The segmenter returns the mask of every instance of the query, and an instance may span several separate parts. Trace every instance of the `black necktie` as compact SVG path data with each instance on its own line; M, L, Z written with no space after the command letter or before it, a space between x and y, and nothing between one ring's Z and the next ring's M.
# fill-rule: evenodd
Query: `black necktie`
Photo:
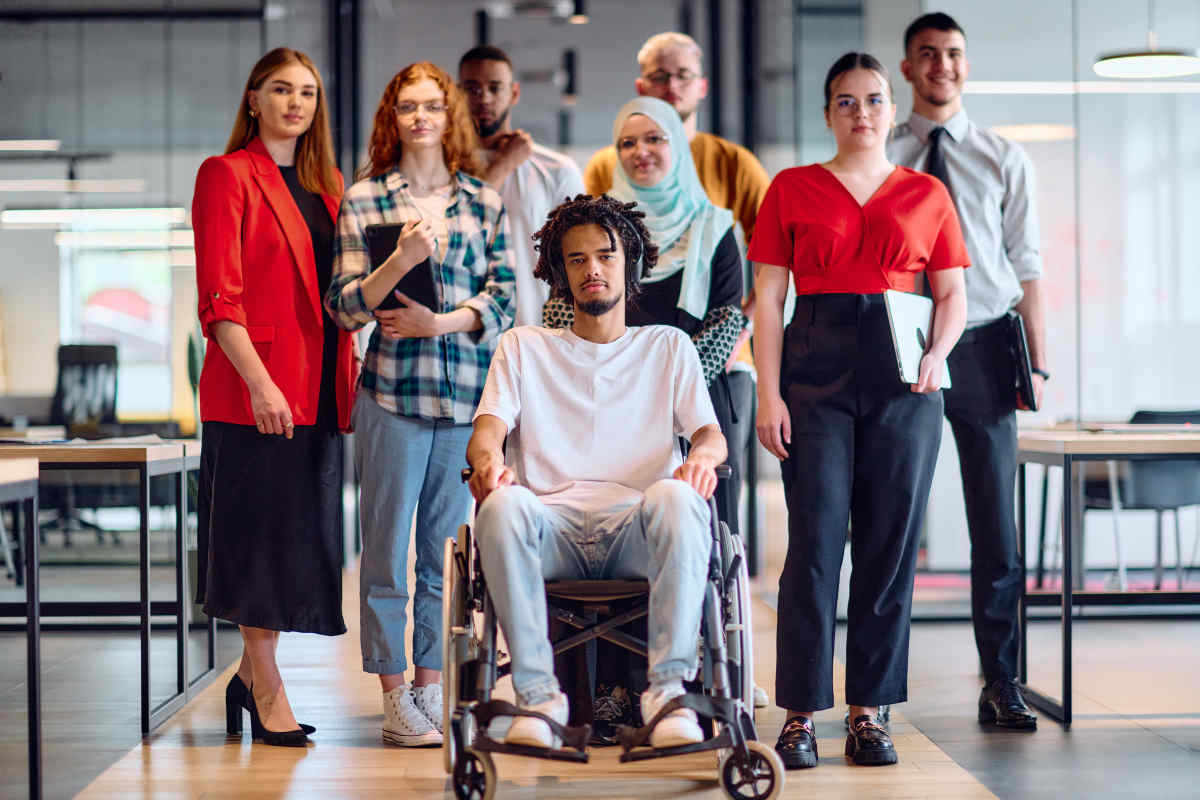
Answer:
M938 126L929 133L929 151L925 171L938 179L945 185L953 200L953 192L948 174L944 155L941 145L941 137L948 132L944 127ZM933 296L927 279L922 281L922 286L920 292L926 296Z
M941 138L947 132L944 127L939 126L933 129L929 135L930 146L925 171L942 181L953 198L953 190L949 178L944 155L941 145Z

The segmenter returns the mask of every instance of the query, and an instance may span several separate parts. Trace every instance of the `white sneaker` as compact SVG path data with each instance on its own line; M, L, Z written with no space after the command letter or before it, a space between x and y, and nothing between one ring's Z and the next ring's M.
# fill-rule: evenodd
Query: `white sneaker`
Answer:
M553 733L549 725L541 719L517 715L513 720L505 737L505 743L555 749L562 746L562 740ZM529 706L523 704L519 707L546 715L560 724L565 725L568 718L568 703L566 695L559 690L552 699Z
M439 733L444 733L442 724L443 718L443 695L441 682L418 687L414 685L412 692L414 703L417 708Z
M769 698L766 690L755 683L753 686L753 708L766 708L769 704Z
M699 725L696 713L692 709L680 708L673 711L661 720L651 733L650 745L655 748L665 748L697 743L704 741L704 735ZM644 722L648 724L668 701L686 693L681 681L669 684L649 687L641 696L641 709Z
M383 741L388 744L406 747L432 747L442 745L443 736L416 706L412 689L408 684L403 684L383 694L384 720L382 730Z

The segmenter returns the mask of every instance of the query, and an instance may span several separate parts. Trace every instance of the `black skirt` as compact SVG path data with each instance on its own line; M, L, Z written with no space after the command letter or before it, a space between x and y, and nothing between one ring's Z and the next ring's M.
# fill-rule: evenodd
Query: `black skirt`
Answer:
M260 434L255 427L219 422L204 422L198 504L199 554L197 598L208 615L246 626L282 631L297 631L333 635L345 633L341 599L343 444L333 425L297 426L290 441L283 436Z

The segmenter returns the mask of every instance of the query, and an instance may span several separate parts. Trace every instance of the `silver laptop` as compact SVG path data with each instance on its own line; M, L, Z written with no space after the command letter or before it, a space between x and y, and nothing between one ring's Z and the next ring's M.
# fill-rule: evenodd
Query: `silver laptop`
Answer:
M914 385L918 382L920 361L927 349L930 338L933 304L931 299L921 295L886 289L883 294L900 376L903 382ZM951 388L951 382L948 365L943 364L941 388Z

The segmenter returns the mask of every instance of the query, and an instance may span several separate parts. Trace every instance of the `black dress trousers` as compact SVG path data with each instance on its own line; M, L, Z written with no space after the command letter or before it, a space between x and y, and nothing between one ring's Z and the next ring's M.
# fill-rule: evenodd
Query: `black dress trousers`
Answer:
M784 334L780 387L791 418L792 440L782 471L788 514L788 549L779 587L776 699L779 706L797 711L818 710L834 706L833 667L838 582L849 523L852 561L847 634L846 699L849 704L871 706L906 701L910 611L919 535L941 437L943 405L941 393L917 394L900 380L881 295L830 294L798 296L794 315Z
M987 681L1016 678L1018 651L1018 607L1020 603L1022 572L1018 557L1015 509L1015 487L1017 446L1015 362L1009 350L1004 319L966 331L948 359L953 386L945 392L945 415L950 424L958 451L971 548L971 588L973 629L984 675Z

